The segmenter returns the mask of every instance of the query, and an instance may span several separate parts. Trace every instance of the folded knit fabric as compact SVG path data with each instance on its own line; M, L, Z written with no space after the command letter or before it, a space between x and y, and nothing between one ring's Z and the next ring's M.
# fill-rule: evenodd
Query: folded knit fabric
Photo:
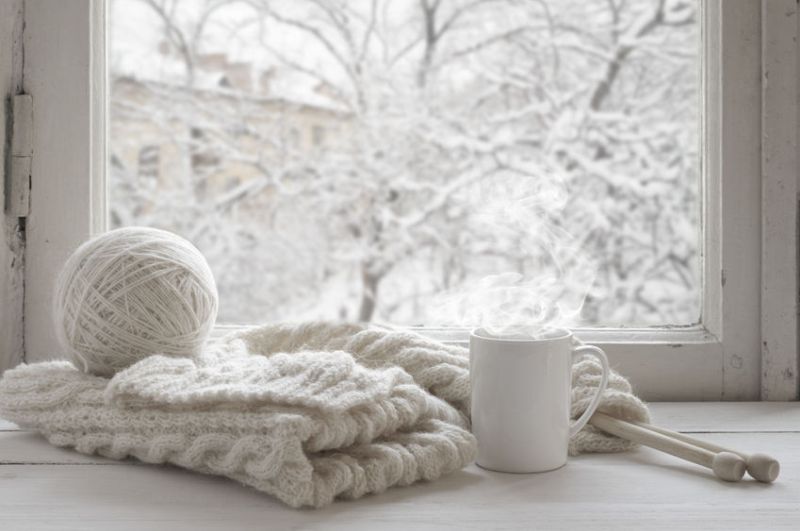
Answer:
M225 476L273 495L292 507L322 507L337 498L356 498L420 480L432 480L474 461L477 445L469 430L469 378L467 349L431 341L413 333L368 329L358 325L309 323L267 325L233 333L194 360L153 355L108 379L79 372L70 362L54 361L21 366L6 372L0 383L0 415L43 434L52 444L117 459L133 457L148 463L169 463L199 472ZM647 409L631 392L628 382L614 372L600 409L626 419L649 421ZM576 363L573 373L572 416L577 417L587 406L600 378L600 366L588 356ZM588 427L571 440L569 453L623 451L631 444Z

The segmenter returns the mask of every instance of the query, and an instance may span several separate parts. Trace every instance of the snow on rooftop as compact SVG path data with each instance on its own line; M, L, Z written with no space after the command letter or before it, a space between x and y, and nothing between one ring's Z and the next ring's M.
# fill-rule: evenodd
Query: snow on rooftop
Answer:
M242 23L253 16L252 10L244 5L233 1L214 13L206 27L198 47L193 82L195 87L205 90L236 90L253 96L279 99L294 103L340 111L346 110L342 102L322 92L320 81L311 75L283 66L255 41L255 33L241 30ZM155 11L141 0L113 0L111 10L111 43L110 66L114 76L130 77L138 80L179 85L187 82L186 63L180 52L166 41L163 21ZM171 16L176 25L190 29L204 4L200 2L177 3ZM296 34L292 40L278 34L277 41L306 55L314 47L298 41ZM317 71L323 71L320 66L326 59L317 53L310 54Z

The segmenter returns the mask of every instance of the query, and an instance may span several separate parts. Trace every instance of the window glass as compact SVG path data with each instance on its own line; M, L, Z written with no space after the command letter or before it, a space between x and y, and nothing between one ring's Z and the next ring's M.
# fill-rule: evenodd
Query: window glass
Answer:
M571 324L602 326L683 325L698 323L700 303L699 7L694 0L377 0L327 1L111 0L110 213L111 226L148 225L175 231L195 243L207 257L216 276L221 296L220 322L235 323L298 318L352 319L421 326L472 325L487 319L570 319Z

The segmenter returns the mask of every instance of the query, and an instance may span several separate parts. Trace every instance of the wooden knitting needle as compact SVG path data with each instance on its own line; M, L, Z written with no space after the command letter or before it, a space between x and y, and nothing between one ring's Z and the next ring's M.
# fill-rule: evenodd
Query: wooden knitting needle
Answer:
M762 453L749 454L725 448L717 445L713 443L691 437L687 435L664 428L640 422L632 422L636 425L673 438L717 453L724 452L732 453L740 456L746 462L748 475L761 482L769 483L775 481L779 475L780 469L780 463L774 458Z
M727 452L715 453L682 441L613 417L600 413L595 413L589 422L601 430L617 436L655 449L711 469L718 478L727 481L739 481L743 477L746 467L745 461L738 454Z

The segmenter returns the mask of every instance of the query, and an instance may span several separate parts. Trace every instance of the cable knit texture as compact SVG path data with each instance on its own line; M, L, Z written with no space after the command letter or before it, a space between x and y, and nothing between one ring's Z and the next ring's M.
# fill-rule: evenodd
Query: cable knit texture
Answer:
M412 333L371 329L344 323L269 324L232 334L194 359L152 355L108 379L79 372L70 362L56 361L25 365L6 372L0 383L0 414L23 427L40 431L52 444L117 459L133 457L148 463L169 463L203 473L226 476L273 495L293 507L322 507L337 498L354 498L422 480L432 480L465 466L475 459L476 443L469 430L469 378L467 349L443 344ZM613 372L600 410L622 418L649 421L647 407L632 394L628 381ZM572 415L576 418L589 403L600 378L600 365L588 356L574 365ZM570 441L570 454L629 450L631 444L588 427Z

